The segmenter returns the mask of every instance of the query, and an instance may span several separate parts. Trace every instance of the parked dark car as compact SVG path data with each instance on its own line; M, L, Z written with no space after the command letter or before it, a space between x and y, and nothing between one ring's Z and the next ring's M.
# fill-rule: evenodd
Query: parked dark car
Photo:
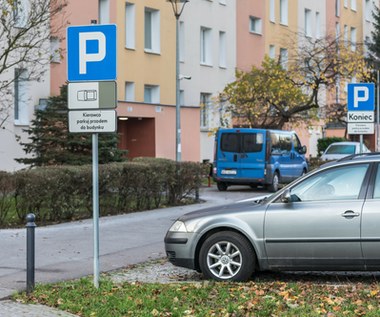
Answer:
M380 270L380 153L367 153L360 155L353 155L340 160L328 163L296 180L272 195L264 198L205 209L186 214L178 219L169 229L165 238L165 245L168 258L174 265L186 267L202 272L205 277L221 281L244 281L250 278L256 270Z

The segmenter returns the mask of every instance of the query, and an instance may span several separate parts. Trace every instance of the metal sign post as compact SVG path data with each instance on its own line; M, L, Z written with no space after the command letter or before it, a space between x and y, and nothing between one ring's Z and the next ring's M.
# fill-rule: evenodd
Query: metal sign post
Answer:
M92 170L93 192L93 231L94 253L94 287L99 288L99 264L99 168L98 133L116 132L116 106L117 102L116 91L116 51L116 25L93 25L89 26L72 26L67 29L67 51L69 87L68 91L69 125L69 133L92 133Z
M94 133L92 136L92 160L93 190L93 225L94 231L93 229L94 239L93 237L94 245L94 285L97 289L99 286L99 227L99 175L98 170L99 172L98 153L98 133Z

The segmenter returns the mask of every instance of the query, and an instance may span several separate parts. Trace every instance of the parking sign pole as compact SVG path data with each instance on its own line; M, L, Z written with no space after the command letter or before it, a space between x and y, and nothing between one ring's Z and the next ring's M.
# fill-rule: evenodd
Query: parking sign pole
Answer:
M94 250L94 286L99 289L99 191L98 162L98 133L93 133L92 136L92 163L93 171L92 169L93 179L93 216Z

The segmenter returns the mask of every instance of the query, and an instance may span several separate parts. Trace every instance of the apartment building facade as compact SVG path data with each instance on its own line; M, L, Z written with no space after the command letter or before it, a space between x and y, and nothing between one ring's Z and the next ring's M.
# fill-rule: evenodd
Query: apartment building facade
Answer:
M192 161L213 160L213 131L222 125L221 121L224 117L224 102L219 97L225 86L235 79L235 69L249 71L253 65L260 66L265 55L280 60L285 67L294 52L294 47L300 44L301 35L316 39L331 35L343 38L352 49L366 41L370 41L373 29L372 12L375 5L379 5L379 0L190 0L186 5L179 20L180 95L181 113L181 143L182 161ZM163 0L88 0L78 1L70 0L67 9L67 25L82 25L115 23L118 30L117 124L120 137L120 147L129 150L129 157L148 156L175 159L176 153L175 127L176 115L176 22L170 2ZM65 43L60 38L66 36L63 32L60 36L52 37L50 43L53 52L60 48L64 54L52 55L50 67L39 82L20 81L17 91L28 98L17 97L20 105L14 104L14 109L18 109L6 123L1 131L0 148L1 169L12 170L23 168L13 159L25 156L17 140L18 135L26 142L26 137L21 130L29 125L36 105L44 102L48 96L59 94L59 89L67 80L66 70ZM328 134L324 128L325 123L321 121L312 126L295 127L312 156L316 156L316 139ZM337 83L336 92L322 93L319 97L344 102L346 83ZM58 16L52 23L63 23ZM5 76L12 76L13 69Z
M1 3L2 21L0 25L1 43L0 62L2 66L0 76L0 151L0 170L13 171L26 167L16 162L15 159L27 157L20 142L29 142L28 135L24 129L29 127L36 107L43 106L50 93L50 70L48 61L50 57L50 44L44 28L49 26L44 22L37 23L33 30L29 26L37 21L36 14L31 14L31 5L26 1L20 1L16 5L11 2L5 2ZM9 45L9 41L15 42Z

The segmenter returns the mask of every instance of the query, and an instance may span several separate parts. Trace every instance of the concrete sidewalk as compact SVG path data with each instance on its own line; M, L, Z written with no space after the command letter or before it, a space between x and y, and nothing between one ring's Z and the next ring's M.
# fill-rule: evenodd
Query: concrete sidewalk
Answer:
M167 229L176 218L185 213L205 207L216 205L221 205L265 194L264 190L253 190L248 187L237 186L229 188L227 192L220 192L213 186L201 188L200 199L205 202L199 204L166 208L109 217L101 217L100 222L100 270L104 272L118 269L133 264L141 263L150 260L165 257L163 239ZM82 277L93 273L93 264L92 219L83 221L44 227L36 227L36 283L46 283ZM25 289L25 243L25 229L11 229L9 230L0 230L0 238L5 255L0 260L0 317L53 317L60 316L68 317L73 315L47 307L38 305L26 305L9 300L10 296L19 291Z

